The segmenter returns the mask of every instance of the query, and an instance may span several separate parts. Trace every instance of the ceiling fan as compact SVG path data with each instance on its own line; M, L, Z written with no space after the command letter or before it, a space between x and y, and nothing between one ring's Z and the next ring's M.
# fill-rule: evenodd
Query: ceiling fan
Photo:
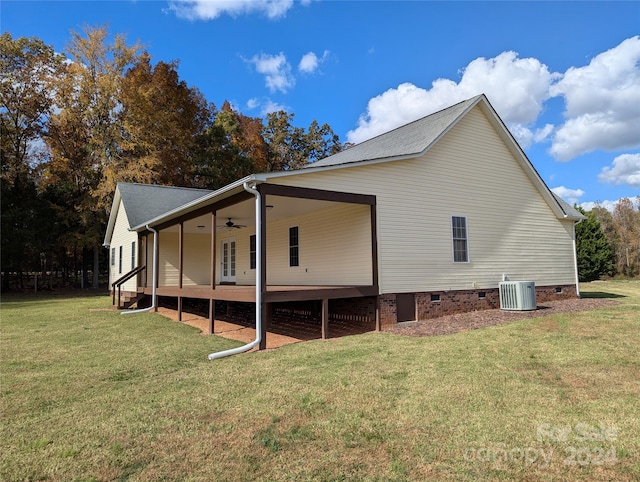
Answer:
M228 218L227 222L221 225L218 225L217 228L225 228L229 230L235 229L233 228L240 229L246 227L245 225L235 224L232 220L232 218Z

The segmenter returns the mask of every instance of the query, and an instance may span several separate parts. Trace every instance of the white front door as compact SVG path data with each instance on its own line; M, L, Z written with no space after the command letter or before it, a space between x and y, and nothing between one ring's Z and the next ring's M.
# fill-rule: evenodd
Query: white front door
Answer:
M226 239L221 241L221 261L220 278L221 282L236 282L236 243L235 239Z

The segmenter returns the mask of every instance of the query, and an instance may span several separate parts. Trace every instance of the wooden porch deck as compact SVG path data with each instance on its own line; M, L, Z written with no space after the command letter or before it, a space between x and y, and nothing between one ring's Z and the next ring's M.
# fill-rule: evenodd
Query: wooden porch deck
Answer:
M269 285L266 290L263 301L268 303L275 302L300 301L347 298L352 298L378 295L378 286L299 286ZM215 290L208 286L158 287L156 291L157 295L170 297L245 302L256 302L255 286L249 285L216 285ZM138 289L147 295L151 295L153 290L149 287Z

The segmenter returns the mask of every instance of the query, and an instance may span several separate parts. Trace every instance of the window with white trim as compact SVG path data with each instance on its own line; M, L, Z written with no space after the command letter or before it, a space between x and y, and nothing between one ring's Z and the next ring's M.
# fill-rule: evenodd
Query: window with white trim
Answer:
M452 216L452 228L453 250L453 262L469 262L468 247L468 238L466 217L458 216Z
M298 226L289 228L289 257L290 267L295 267L299 266L299 230Z

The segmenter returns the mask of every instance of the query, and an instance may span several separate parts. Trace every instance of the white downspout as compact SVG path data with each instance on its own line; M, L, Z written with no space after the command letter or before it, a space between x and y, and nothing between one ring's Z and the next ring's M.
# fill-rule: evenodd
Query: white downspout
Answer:
M157 300L156 293L156 284L157 256L157 252L158 232L154 229L147 225L146 224L146 229L154 233L154 244L153 248L152 269L152 303L150 307L142 309L130 310L121 311L121 315L137 313L147 312L155 309Z
M578 298L580 298L579 279L578 267L577 254L577 248L575 228L576 225L583 221L583 219L581 219L576 222L572 224L573 238L573 247L574 263L575 271L576 293Z
M255 283L256 291L256 319L255 323L256 329L256 338L254 341L239 347L209 354L207 359L213 360L237 354L248 351L257 346L261 342L262 309L262 287L261 283L262 277L262 251L261 247L263 241L261 235L262 218L261 217L261 197L259 191L255 189L255 184L251 188L247 182L243 182L243 188L255 196L256 238L256 279Z

